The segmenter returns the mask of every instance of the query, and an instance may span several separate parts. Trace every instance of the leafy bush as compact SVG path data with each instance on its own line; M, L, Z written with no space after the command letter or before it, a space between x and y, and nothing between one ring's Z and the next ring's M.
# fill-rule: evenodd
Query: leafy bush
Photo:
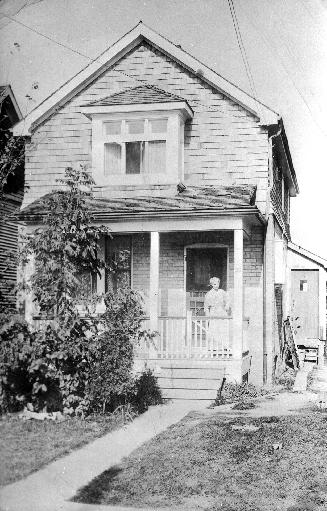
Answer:
M33 335L24 319L19 316L13 316L8 320L7 315L1 314L0 319L0 413L19 410L22 406L29 398L32 392L33 383L31 381L29 373L29 358L30 348L33 341Z
M100 320L99 328L101 332L98 338L98 344L96 358L90 383L89 398L94 409L100 411L112 410L118 406L126 403L136 391L133 373L134 347L144 335L149 335L142 328L143 315L144 315L140 296L137 292L130 289L118 289L115 293L111 292L107 293L104 298L106 309Z
M151 370L147 369L136 379L135 384L135 393L132 397L131 401L133 405L139 413L143 413L152 405L158 405L163 403L162 393L156 378Z
M0 374L1 380L0 408L2 412L18 410L29 403L38 411L46 408L49 412L59 410L71 415L86 415L93 412L113 411L117 406L131 403L139 412L143 411L150 405L160 401L159 389L155 385L155 378L148 372L136 381L133 373L134 347L142 336L150 334L142 330L143 312L139 294L129 288L105 295L106 312L100 317L86 318L71 316L64 326L56 317L44 327L35 332L20 318L4 321L0 331Z

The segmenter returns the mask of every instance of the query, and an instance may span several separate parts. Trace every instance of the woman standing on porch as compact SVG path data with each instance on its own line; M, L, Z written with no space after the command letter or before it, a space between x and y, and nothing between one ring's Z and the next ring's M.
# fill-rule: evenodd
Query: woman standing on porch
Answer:
M228 321L223 318L228 318L231 312L231 307L228 298L227 293L223 290L219 288L220 284L220 279L216 277L212 277L209 282L212 287L212 289L205 295L204 306L205 315L213 318L208 323L208 337L210 349L216 352L222 351L224 346L228 340Z

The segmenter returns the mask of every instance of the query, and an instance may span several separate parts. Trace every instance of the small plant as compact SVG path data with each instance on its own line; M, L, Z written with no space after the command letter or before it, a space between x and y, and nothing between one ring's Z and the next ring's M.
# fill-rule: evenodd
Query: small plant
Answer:
M150 369L146 369L136 380L135 385L135 393L132 397L132 403L139 413L145 412L149 407L149 406L162 404L163 400L162 393L158 383L157 379L153 373Z
M252 400L267 393L265 390L259 388L252 384L248 383L244 383L240 384L236 383L226 383L224 386L220 396L217 396L213 406L218 406L223 404L234 403L248 403Z
M279 376L275 377L274 382L275 385L279 385L283 387L284 387L285 390L291 390L293 387L295 379L296 373L296 372L293 368L287 367L286 367L285 371L280 374Z

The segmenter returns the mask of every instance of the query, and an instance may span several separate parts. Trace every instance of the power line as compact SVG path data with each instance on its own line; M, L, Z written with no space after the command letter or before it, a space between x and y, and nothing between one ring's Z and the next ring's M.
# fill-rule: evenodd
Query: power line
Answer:
M90 61L88 65L98 61L100 64L104 63L98 59L104 54L106 50L102 51L96 58L92 58L85 54L61 42L56 40L29 26L11 17L6 15L6 17L11 21L18 24L55 44L64 48ZM117 69L114 70L119 73L136 82L144 84L148 84L148 82ZM216 107L210 107L203 103L198 100L192 99L193 102L206 107L209 111L223 111Z
M238 21L237 15L233 0L227 0L229 7L236 36L237 41L238 45L242 58L245 69L249 82L253 97L256 101L258 95L256 89L254 80L249 62L246 51ZM260 106L257 100L258 108L259 110Z

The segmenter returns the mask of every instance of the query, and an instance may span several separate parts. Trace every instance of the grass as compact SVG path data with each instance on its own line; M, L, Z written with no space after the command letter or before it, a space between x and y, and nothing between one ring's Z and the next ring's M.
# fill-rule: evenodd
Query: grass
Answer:
M196 413L190 414L184 419L135 451L118 466L112 468L102 474L81 490L75 498L76 502L142 507L171 507L176 510L237 511L319 511L327 509L326 451L327 443L327 418L326 414L310 412L297 416L272 417L256 419L211 416L203 417ZM238 424L251 424L259 427L258 431L250 432L233 430L232 426ZM274 449L273 444L282 444L282 448Z
M64 455L98 437L122 425L122 417L113 415L92 417L85 420L74 418L68 419L64 422L46 421L42 422L33 420L22 421L16 414L0 416L0 485L4 485L18 480L39 469L50 462Z

